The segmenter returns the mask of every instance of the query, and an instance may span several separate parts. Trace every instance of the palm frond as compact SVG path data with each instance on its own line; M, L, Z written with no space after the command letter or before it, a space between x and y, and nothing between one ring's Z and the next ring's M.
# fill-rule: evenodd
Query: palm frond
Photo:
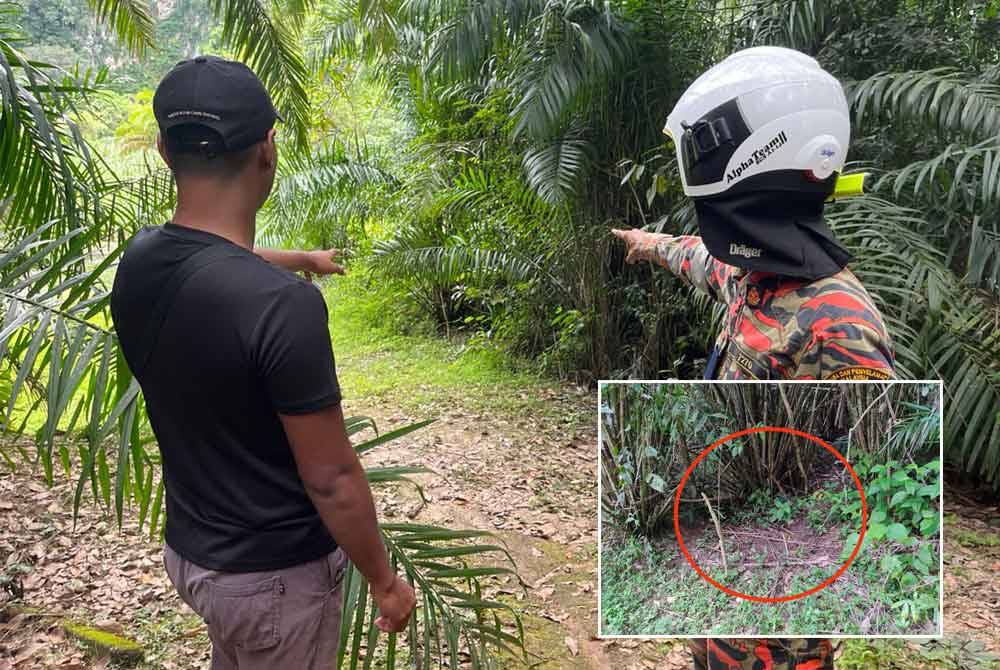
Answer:
M452 179L450 184L433 187L434 199L433 211L438 212L464 213L472 217L499 216L505 214L514 217L519 215L544 219L559 215L555 209L537 195L536 191L522 180L500 179L496 173L475 165L468 165Z
M388 240L376 242L372 267L384 276L400 278L420 276L441 286L449 286L466 281L484 282L490 279L505 279L509 281L524 281L539 271L539 264L535 260L522 258L504 251L473 247L456 240L447 245L435 246L416 246L404 235L398 235Z
M830 7L831 3L820 0L759 0L744 8L736 21L737 27L749 36L749 45L785 46L810 54L816 54L832 28L832 16L837 10Z
M989 441L999 435L996 419L1000 414L1000 341L995 325L1000 319L1000 308L987 292L974 292L947 268L947 254L924 235L933 228L922 213L876 197L865 197L829 212L830 226L858 257L851 267L875 298L889 325L897 357L897 370L902 378L939 378L945 380L945 392L949 400L945 436L947 458L981 474L988 482L1000 479L1000 447Z
M410 27L406 25L397 0L368 0L361 2L354 0L338 0L326 8L323 23L324 38L319 54L320 59L329 60L336 56L355 58L372 63L379 59L392 60L402 51L401 44L404 35Z
M971 78L956 69L943 67L934 69L902 72L884 72L847 86L849 102L854 113L855 123L861 125L876 119L888 119L895 123L906 122L929 125L944 135L959 133L971 137L994 136L1000 133L1000 85Z
M261 241L279 244L299 241L306 225L314 230L332 227L343 229L351 222L366 220L378 206L379 195L392 190L397 184L396 177L383 167L380 158L362 151L352 152L341 143L332 143L286 161L280 171L275 188L265 208L265 224L259 232ZM338 232L338 237L346 237Z
M85 268L78 264L81 238L93 232L84 230L73 231L55 240L45 241L45 233L50 223L24 239L5 245L8 249L0 259L0 362L14 374L1 425L4 432L20 433L36 411L44 415L44 423L35 435L37 455L50 482L52 478L57 435L80 429L94 440L89 445L96 449L114 427L112 403L122 399L108 390L109 385L125 388L132 377L116 355L117 345L112 333L87 315L94 305L105 297L97 278L104 266ZM69 455L65 444L60 444L58 458L69 471ZM86 429L76 424L88 406L90 420ZM68 300L75 292L77 300Z
M996 207L1000 201L1000 140L994 137L974 145L950 144L935 156L927 160L915 161L883 175L874 187L876 191L891 185L893 195L897 198L904 194L904 188L911 191L908 195L952 209L960 206L967 211L981 211Z
M298 34L290 24L269 12L269 5L263 0L212 0L212 10L222 23L222 40L235 50L237 58L244 62L256 73L270 93L292 136L295 147L303 151L307 146L310 104L306 86L308 75L298 44Z
M537 194L541 200L551 205L563 204L570 200L577 191L581 182L585 178L590 167L589 152L589 142L581 138L579 134L573 133L541 147L530 149L524 154L523 165L528 184Z
M573 112L573 103L580 103L585 96L592 94L627 56L632 51L627 30L613 15L601 11L588 2L579 0L565 3L548 2L543 13L531 22L537 37L524 52L526 60L517 80L519 96L515 109L516 122L514 130L515 137L525 136L543 140L551 137L552 133Z
M140 56L153 47L155 28L148 3L141 0L88 0L88 3L99 20L109 25L115 33L120 43L126 46L133 54Z
M427 66L429 70L450 81L477 76L490 53L503 47L541 13L545 4L538 0L478 0L456 3L457 7L446 3L428 2L424 0L412 0L406 4L410 14L427 25L439 26L432 35Z
M948 411L945 424L946 457L966 472L979 474L985 481L1000 485L1000 370L1000 337L996 325L1000 319L1000 306L987 296L953 289L944 296L948 307L943 313L937 336L928 338L928 360L930 368L945 380L945 392Z
M272 12L280 14L292 27L297 32L301 30L310 11L314 6L314 0L272 0Z
M996 217L991 217L991 222L984 222L981 216L975 215L973 219L966 259L966 281L973 286L981 286L994 295L1000 294L1000 224Z
M61 234L80 223L84 215L83 208L91 196L90 190L92 174L88 168L91 159L87 148L76 126L62 111L65 104L63 90L72 86L72 82L57 81L49 69L37 66L7 42L0 40L0 161L5 167L5 177L0 183L0 202L8 201L4 218L9 229L27 233L43 223L57 218L62 222L51 230L52 235Z
M951 143L931 159L912 162L898 169L885 173L876 184L873 190L891 194L899 201L912 203L926 212L925 218L935 220L934 230L941 240L962 240L961 244L943 244L938 246L950 249L946 264L958 271L964 268L968 283L995 291L1000 287L1000 236L997 229L997 214L1000 210L1000 145L995 138L970 146Z
M505 547L489 533L473 530L456 530L438 526L412 523L382 523L381 528L384 542L394 568L402 572L417 589L422 605L413 614L408 631L404 634L383 636L374 623L377 612L370 598L364 576L353 566L344 581L345 599L341 626L338 668L348 660L357 665L363 652L366 667L374 667L373 662L379 656L381 666L392 669L403 664L398 647L402 647L406 666L423 670L435 667L456 667L460 658L475 668L483 668L497 652L502 650L526 658L524 631L520 614L509 606L485 595L489 583L499 578L519 580L512 557ZM426 421L401 428L354 445L361 456L381 445L401 438L431 422ZM381 469L378 477L370 477L374 486L407 481L408 469ZM352 435L373 425L369 419L350 418L346 420Z

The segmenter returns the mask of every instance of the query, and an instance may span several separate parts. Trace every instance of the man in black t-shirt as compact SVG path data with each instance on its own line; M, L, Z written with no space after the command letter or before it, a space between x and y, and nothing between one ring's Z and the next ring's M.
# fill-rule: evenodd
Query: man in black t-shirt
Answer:
M336 272L330 253L254 251L255 215L272 188L277 158L273 125L278 116L260 80L243 64L212 57L199 57L176 64L159 85L152 104L160 129L158 148L177 179L177 207L171 223L142 229L129 244L119 265L112 293L112 316L125 358L140 384L162 457L167 509L165 562L170 578L184 600L206 620L213 645L212 670L333 667L339 636L342 574L348 557L367 578L380 615L375 624L387 631L403 631L415 604L414 590L391 569L377 525L374 505L364 472L346 435L323 295L291 271Z

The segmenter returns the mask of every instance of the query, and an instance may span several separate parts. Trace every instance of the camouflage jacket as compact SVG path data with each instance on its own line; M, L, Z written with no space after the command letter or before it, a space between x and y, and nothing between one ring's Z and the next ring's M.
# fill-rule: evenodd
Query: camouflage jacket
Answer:
M691 285L728 306L716 345L719 358L715 378L731 380L748 379L799 379L882 380L894 377L892 351L889 337L880 313L860 281L846 268L832 276L812 281L803 280L761 272L750 272L722 263L711 256L699 237L662 235L654 238L641 252L642 257L662 265Z
M768 640L742 639L722 640L692 639L688 640L694 659L694 670L834 670L834 650L829 640L817 639L787 639L773 638Z

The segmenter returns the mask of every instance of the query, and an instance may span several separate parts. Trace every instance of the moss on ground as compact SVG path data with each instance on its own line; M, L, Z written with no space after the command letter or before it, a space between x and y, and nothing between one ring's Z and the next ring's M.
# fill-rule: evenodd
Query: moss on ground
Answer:
M76 622L64 621L62 625L65 631L71 636L102 655L109 655L112 660L126 667L130 667L144 661L144 648L137 642L111 632Z

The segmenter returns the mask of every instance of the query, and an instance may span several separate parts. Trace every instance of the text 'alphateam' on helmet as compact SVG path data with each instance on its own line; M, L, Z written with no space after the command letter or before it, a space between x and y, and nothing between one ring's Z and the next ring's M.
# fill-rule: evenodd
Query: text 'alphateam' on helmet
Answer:
M735 53L705 72L689 86L669 115L664 130L674 141L685 193L694 198L719 195L750 177L770 172L795 170L804 172L811 180L822 181L843 169L850 138L850 124L847 102L841 84L811 57L793 50L779 47L756 47Z

